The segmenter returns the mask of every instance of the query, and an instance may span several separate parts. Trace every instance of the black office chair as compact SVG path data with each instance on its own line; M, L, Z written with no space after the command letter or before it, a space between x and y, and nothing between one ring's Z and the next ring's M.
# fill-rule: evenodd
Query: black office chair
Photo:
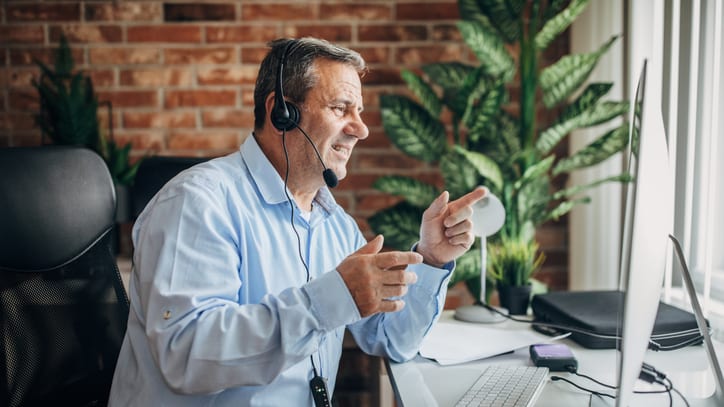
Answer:
M0 148L0 406L104 406L107 401L116 361L125 332L129 308L128 301L110 244L115 212L115 191L107 166L96 153L80 147Z
M139 166L134 181L131 191L131 211L133 219L137 218L148 203L159 190L172 178L180 172L192 166L208 160L210 158L198 157L166 156L153 156L144 159Z

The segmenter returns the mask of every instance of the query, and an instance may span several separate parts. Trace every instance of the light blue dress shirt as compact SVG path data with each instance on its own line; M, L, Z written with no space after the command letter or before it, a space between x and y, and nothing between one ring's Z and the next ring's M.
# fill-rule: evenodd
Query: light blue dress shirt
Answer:
M410 267L419 277L404 298L407 306L400 312L379 314L363 319L335 266L366 242L353 218L344 212L325 187L318 194L307 222L295 205L295 223L301 242L301 254L309 267L311 282L307 278L290 221L290 205L286 197L283 182L251 135L238 152L196 166L175 177L152 199L133 227L134 265L129 288L131 307L127 330L115 372L110 400L110 406L266 406L313 405L309 385L312 374L311 355L320 374L328 379L330 398L334 388L345 327L349 328L362 350L400 362L414 357L422 339L441 312L453 263L441 269L420 265Z

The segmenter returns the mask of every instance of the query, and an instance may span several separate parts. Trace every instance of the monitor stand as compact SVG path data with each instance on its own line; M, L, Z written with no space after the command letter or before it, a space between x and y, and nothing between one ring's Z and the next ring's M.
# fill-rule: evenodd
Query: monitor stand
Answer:
M455 311L454 316L455 319L467 322L480 323L499 323L505 321L506 318L480 304L471 305L458 307ZM507 313L505 309L494 307L503 313Z
M504 316L489 309L484 306L486 290L486 274L484 266L480 276L480 294L479 303L471 305L458 307L455 311L454 318L462 321L476 323L499 323L507 320ZM485 237L481 237L481 245L480 249L481 265L485 265L487 259L486 242ZM493 307L503 314L507 314L507 310L497 307Z

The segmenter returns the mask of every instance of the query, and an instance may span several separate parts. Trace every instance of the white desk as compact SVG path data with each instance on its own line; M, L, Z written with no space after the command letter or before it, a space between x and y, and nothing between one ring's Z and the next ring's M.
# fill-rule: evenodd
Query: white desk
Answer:
M525 365L530 364L528 349L521 349L509 354L452 366L443 366L419 356L406 363L387 363L388 371L399 407L437 406L441 407L452 406L456 402L479 375L481 366L492 363ZM714 392L714 381L708 370L708 363L703 346L691 346L676 351L660 352L649 352L644 360L669 376L675 388L686 396L691 406L715 406L713 402L701 398ZM605 383L615 384L616 350L588 350L570 340L563 340L572 350L578 360L578 372L592 377ZM549 381L535 405L540 407L589 406L589 394L561 381ZM650 407L670 405L668 395L664 394L639 394L634 396L632 405ZM583 378L565 372L552 372L549 374L565 377L585 387L601 391L606 390ZM508 321L495 325L507 330L531 329L529 324ZM724 343L714 341L721 364L724 359ZM674 406L684 406L683 401L672 391ZM641 390L660 389L660 386L653 387L641 382ZM452 318L452 311L444 311L442 319Z

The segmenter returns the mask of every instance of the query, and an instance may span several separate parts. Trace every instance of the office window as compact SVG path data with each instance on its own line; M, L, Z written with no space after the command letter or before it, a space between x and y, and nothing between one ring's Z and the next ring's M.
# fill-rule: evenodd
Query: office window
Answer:
M664 15L664 29L662 101L662 111L666 125L672 159L675 163L676 179L676 207L674 233L682 243L705 309L712 313L724 315L724 119L724 30L724 3L715 0L682 2L675 0L667 0ZM667 275L667 295L676 295L678 262L673 262L673 272Z

